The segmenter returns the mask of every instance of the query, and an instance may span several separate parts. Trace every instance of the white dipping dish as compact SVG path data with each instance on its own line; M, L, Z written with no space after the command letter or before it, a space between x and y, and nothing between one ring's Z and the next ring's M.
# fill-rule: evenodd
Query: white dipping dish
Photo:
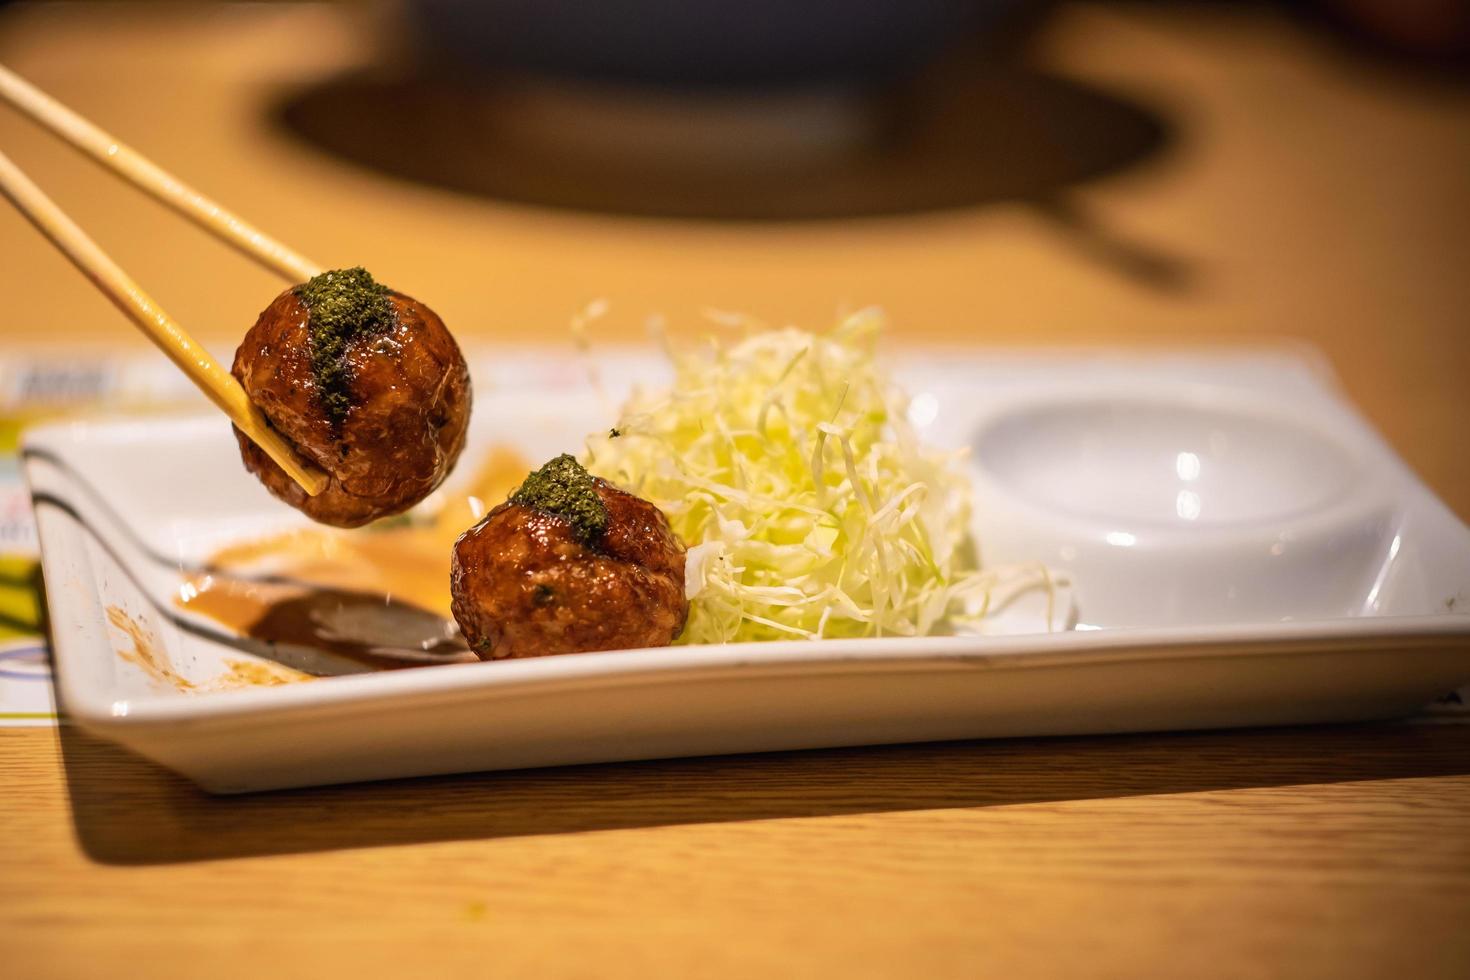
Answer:
M1076 627L1035 605L1013 609L998 635L674 647L368 673L274 687L204 691L228 664L265 653L174 607L182 573L227 542L305 523L243 473L226 423L216 417L68 422L33 430L26 438L26 466L41 536L61 706L73 721L176 770L215 793L473 770L934 739L1091 733L1355 720L1406 715L1470 679L1470 534L1346 404L1312 356L1288 350L1173 354L1028 353L961 350L897 356L894 373L914 397L909 416L927 441L970 450L979 540L985 562L1040 561L1071 578ZM557 352L500 353L476 371L476 414L464 473L491 443L509 443L536 460L579 447L583 433L607 428L614 415ZM108 609L123 611L198 690L161 685L126 657L129 638L108 620ZM666 370L650 355L625 351L599 357L610 389L661 379Z
M974 437L978 501L990 559L1040 558L1088 583L1084 625L1118 627L1351 617L1378 598L1371 586L1395 557L1398 503L1395 483L1375 460L1375 444L1343 432L1329 418L1290 404L1272 404L1257 393L1222 387L1155 385L1145 393L1086 386L1003 408L979 421Z

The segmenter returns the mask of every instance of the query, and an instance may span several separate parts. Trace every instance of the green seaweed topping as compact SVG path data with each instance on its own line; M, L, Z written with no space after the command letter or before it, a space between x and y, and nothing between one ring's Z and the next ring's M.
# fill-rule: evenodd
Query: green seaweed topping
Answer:
M392 326L395 316L388 289L377 281L361 266L321 273L293 289L308 310L312 368L323 407L334 425L339 425L346 417L352 403L349 387L350 377L345 355L350 342L360 336L384 331Z
M594 478L568 453L556 457L528 476L523 483L509 498L511 503L559 515L569 521L577 538L584 543L592 543L605 531L609 521L608 510L596 490Z

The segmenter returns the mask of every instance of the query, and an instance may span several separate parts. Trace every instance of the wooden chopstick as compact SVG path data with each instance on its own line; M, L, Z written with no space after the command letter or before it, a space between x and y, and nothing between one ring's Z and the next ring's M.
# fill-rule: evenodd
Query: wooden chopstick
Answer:
M0 64L0 97L34 120L106 168L257 261L294 282L305 281L320 273L322 268L255 227L169 173L117 139L40 90Z
M0 151L0 190L33 224L170 358L234 423L311 496L324 490L328 478L298 455L267 422L236 379L153 301L151 297L4 154Z

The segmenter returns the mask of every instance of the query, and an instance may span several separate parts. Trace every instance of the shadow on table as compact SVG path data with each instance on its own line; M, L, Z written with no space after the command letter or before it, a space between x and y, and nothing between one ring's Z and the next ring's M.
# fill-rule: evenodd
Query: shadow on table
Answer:
M423 778L228 797L210 797L182 778L72 727L58 728L77 837L88 856L105 864L139 865L435 842L585 832L672 825L975 807L1470 773L1470 725L1385 724L1218 732L1004 740L841 749L626 763Z

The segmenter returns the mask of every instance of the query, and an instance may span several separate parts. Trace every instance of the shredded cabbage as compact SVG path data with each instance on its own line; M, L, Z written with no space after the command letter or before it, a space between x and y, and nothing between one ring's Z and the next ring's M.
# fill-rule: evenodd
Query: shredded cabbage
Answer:
M584 461L590 471L658 505L689 549L686 578L691 613L680 643L715 643L803 637L913 636L951 630L966 617L984 616L994 592L1010 593L1039 584L1037 570L981 570L970 528L970 483L957 466L961 455L922 448L906 417L908 399L875 367L874 346L884 320L877 310L850 315L829 332L815 334L791 328L752 333L733 345L671 353L675 378L668 390L634 392L614 430L589 437Z

